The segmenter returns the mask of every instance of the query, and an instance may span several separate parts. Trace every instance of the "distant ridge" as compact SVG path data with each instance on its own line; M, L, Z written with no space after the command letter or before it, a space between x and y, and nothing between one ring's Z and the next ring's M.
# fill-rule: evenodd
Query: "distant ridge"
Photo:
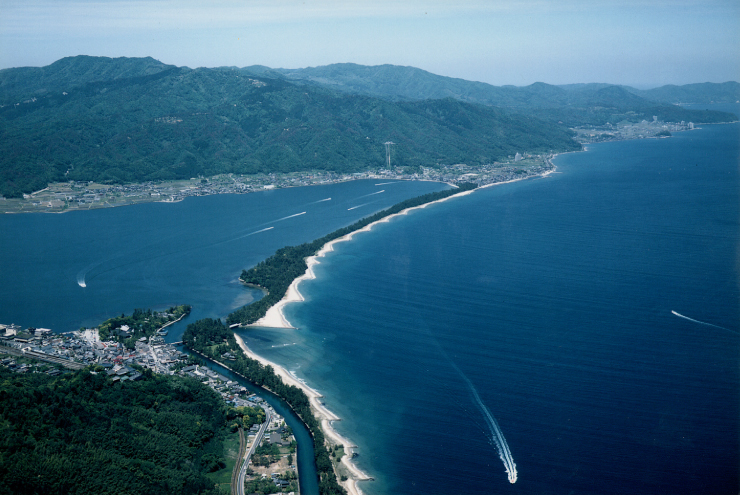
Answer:
M27 97L33 95L38 97L61 88L66 88L94 82L149 76L176 67L172 65L166 65L150 57L142 58L131 58L123 57L117 58L81 56L66 57L44 67L28 67L0 70L0 103L5 103L8 98Z
M689 84L681 86L669 85L643 91L627 88L630 91L647 99L658 101L674 103L699 104L722 103L735 103L740 102L740 83L732 81L722 83L705 83Z
M272 69L262 66L244 67L243 71L256 74L267 74L306 84L320 85L351 94L364 94L396 101L403 100L410 101L450 97L462 101L498 107L573 126L588 124L596 125L623 120L638 121L656 116L663 121L685 121L710 122L733 120L730 116L710 113L696 114L676 107L671 103L682 102L691 103L734 102L740 99L740 84L733 82L720 84L708 83L679 86L669 86L643 91L631 87L600 83L575 84L556 86L539 82L524 87L499 86L436 75L417 68L391 65L368 66L345 63L301 69Z
M384 141L394 141L394 166L411 168L459 163L488 164L523 151L543 153L581 149L568 129L530 116L514 115L492 107L466 103L453 98L395 102L366 95L348 95L320 85L299 85L264 69L259 76L234 68L192 69L164 64L151 58L112 58L82 56L65 58L46 67L0 70L0 194L10 198L44 188L49 182L73 180L118 183L179 179L228 173L248 174L316 170L347 173L383 168L385 160Z

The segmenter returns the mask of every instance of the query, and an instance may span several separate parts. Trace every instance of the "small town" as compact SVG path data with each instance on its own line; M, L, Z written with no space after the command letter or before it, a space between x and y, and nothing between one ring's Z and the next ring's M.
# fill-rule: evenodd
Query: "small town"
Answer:
M200 177L186 180L119 185L108 185L91 182L70 182L53 183L43 190L24 195L23 199L0 198L0 213L43 212L59 213L68 211L115 207L148 202L159 202L172 203L181 201L189 197L219 194L242 194L282 188L328 184L364 179L387 180L419 180L449 183L473 182L480 186L519 179L541 174L552 168L550 161L553 155L517 153L505 161L482 165L453 164L436 167L420 167L415 171L390 167L371 172L344 174L321 171L248 175L226 174L206 178Z
M580 144L585 144L608 141L653 138L670 137L672 132L686 131L695 129L695 124L692 122L669 123L658 120L658 116L653 116L652 121L644 120L638 123L626 123L612 124L608 122L602 126L589 126L577 127L572 130L578 134L575 138Z
M47 188L30 194L24 194L22 199L5 198L0 196L0 213L43 212L59 213L68 211L115 207L150 202L179 202L189 197L219 194L243 194L284 188L337 183L363 179L390 180L422 180L449 183L472 182L482 186L539 175L553 168L551 161L553 154L517 153L504 161L481 165L456 164L433 167L420 167L414 171L407 168L387 167L379 170L348 174L320 171L242 175L230 173L211 177L200 177L183 180L110 185L75 181L50 184ZM692 130L696 127L693 122L672 123L660 121L656 115L651 121L643 120L638 123L607 123L602 126L583 126L571 128L576 133L574 139L580 144L637 139L670 137L672 132Z
M297 469L294 461L296 442L283 417L261 398L250 392L245 387L202 364L193 364L192 356L179 350L177 345L165 343L162 334L138 338L132 351L117 341L100 341L97 329L83 329L58 335L45 328L22 328L13 324L0 324L0 365L16 373L44 373L54 376L91 366L94 373L106 373L112 382L138 381L144 378L143 371L148 369L155 373L184 376L198 380L218 393L228 406L235 408L261 408L264 412L264 422L251 426L243 437L243 445L239 445L237 457L245 460L237 470L235 467L233 481L238 479L242 488L250 481L274 484L275 492L298 494ZM235 358L227 352L221 357L227 362ZM121 329L124 333L128 330L125 325Z

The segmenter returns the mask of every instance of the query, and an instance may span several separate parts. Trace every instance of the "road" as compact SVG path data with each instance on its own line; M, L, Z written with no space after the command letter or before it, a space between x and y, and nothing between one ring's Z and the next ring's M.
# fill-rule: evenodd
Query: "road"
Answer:
M10 355L27 357L33 359L60 365L66 367L66 368L75 370L82 369L88 366L87 364L75 362L68 359L48 354L32 351L24 351L8 346L3 346L0 350L5 353Z
M257 446L261 443L267 428L271 421L271 414L269 408L264 405L261 405L266 414L266 420L261 426L251 446L245 456L239 475L237 486L237 495L244 495L244 485L248 464Z

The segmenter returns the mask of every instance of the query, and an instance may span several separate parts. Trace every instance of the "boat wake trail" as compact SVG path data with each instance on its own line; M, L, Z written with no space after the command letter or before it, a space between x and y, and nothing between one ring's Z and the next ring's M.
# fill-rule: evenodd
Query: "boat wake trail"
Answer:
M263 232L273 229L275 227L268 227L263 229L249 233L235 239L233 240L236 240L244 238Z
M359 205L349 208L348 207L348 211L355 210L353 209L359 208L367 205L371 203L365 203L360 205Z
M93 263L84 268L77 274L76 279L77 282L80 287L85 288L86 286L86 275L94 268L102 264L104 261Z
M381 190L376 192L367 194L359 197L355 199L358 199L374 195L380 194L384 192L385 192L385 190Z
M383 183L375 184L375 186L378 186L391 184L395 184L395 182L385 182L387 183Z
M304 212L299 213L291 215L275 220L274 222L276 222L299 216L306 214L305 210Z
M328 198L320 200L310 203L308 204L316 204L322 202L330 201L331 199L332 198Z
M491 433L490 439L495 445L507 473L509 482L513 484L517 481L518 476L515 464L508 445L498 424L495 418L483 402L473 384L457 365L448 357L450 363L466 383L473 396L477 405L481 411Z
M738 332L735 331L730 329L709 323L694 319L683 315L677 312L672 310L671 313L681 318L700 324L712 327L717 328L737 334Z

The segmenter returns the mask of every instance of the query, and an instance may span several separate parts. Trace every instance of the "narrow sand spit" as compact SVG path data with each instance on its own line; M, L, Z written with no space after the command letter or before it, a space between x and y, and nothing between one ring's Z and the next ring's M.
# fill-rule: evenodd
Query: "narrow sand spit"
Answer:
M388 222L394 217L404 215L413 210L425 208L432 204L442 202L457 197L471 194L475 190L469 190L421 205L405 209L400 212L390 215L371 223L364 227L327 243L318 251L316 255L306 258L307 268L305 273L293 281L289 287L284 297L277 303L268 309L264 317L248 326L278 328L294 328L286 318L283 313L283 309L286 304L293 302L300 302L305 300L298 289L298 285L304 280L311 280L316 278L313 270L313 266L320 263L318 259L325 256L329 252L333 251L334 244L351 240L354 235L361 232L369 232L376 224Z
M351 461L351 455L355 446L348 440L337 433L332 426L332 422L340 419L320 402L321 394L293 376L284 368L252 352L240 337L236 335L237 342L248 357L258 360L264 365L270 365L286 384L295 386L303 390L309 398L314 415L319 419L326 437L335 443L343 446L346 455L341 460L351 474L350 479L342 484L351 495L361 495L361 491L356 482L373 479L354 465ZM472 189L431 202L405 209L400 212L385 217L362 228L327 243L313 256L306 258L307 268L304 274L294 280L289 287L284 297L277 303L268 309L265 316L249 326L262 327L294 329L283 313L283 309L288 303L305 301L298 289L298 285L304 280L316 279L313 266L321 262L317 260L333 250L334 244L351 240L354 235L360 232L368 232L377 224L390 221L394 217L408 214L412 210L425 208L430 205L476 192ZM478 189L506 184L535 177L531 176L525 178L485 185ZM556 167L554 167L538 177L546 177L555 172Z

